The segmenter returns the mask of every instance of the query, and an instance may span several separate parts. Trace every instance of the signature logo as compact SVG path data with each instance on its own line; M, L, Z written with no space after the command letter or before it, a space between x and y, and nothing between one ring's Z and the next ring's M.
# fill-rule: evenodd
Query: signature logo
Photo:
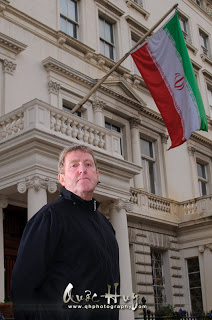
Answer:
M183 77L180 73L176 73L175 76L175 82L174 87L178 90L182 90L184 87L184 75Z

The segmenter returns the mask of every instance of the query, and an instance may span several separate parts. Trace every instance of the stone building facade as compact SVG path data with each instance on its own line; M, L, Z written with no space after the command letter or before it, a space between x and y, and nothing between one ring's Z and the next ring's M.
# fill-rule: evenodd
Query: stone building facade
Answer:
M101 182L96 189L95 197L101 204L100 210L109 218L115 229L120 248L121 294L129 295L134 292L146 298L148 307L151 311L157 310L163 305L172 304L176 311L180 308L195 312L212 310L212 92L212 0L179 0L178 12L183 33L202 96L208 121L209 132L195 132L188 141L178 148L168 151L170 143L165 126L155 104L135 66L131 57L127 58L74 115L70 111L108 71L161 17L176 2L172 0L38 0L30 3L25 0L0 0L0 212L0 301L4 301L9 294L11 272L14 264L21 235L26 222L44 205L58 196L60 188L57 178L57 168L58 156L63 147L75 143L82 143L92 148L97 159ZM133 312L124 310L119 319L132 319L139 316L140 311Z

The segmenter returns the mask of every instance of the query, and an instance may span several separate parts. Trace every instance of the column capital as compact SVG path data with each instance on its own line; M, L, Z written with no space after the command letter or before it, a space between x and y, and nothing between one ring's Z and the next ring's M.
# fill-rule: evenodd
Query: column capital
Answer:
M211 252L212 250L212 243L208 244L207 243L206 248L208 248Z
M106 103L100 100L95 100L93 103L93 108L95 112L101 111L105 108L106 104Z
M48 83L48 89L49 93L51 93L58 94L61 86L59 83L55 82L54 83L51 79Z
M40 178L39 176L35 176L30 178L25 178L25 181L22 181L17 184L17 188L18 192L23 193L25 193L28 189L33 188L34 188L35 191L37 191L41 188L48 190L49 193L53 193L57 191L57 183L53 181L50 181L49 178Z
M133 210L133 203L129 201L127 201L120 199L118 199L114 201L110 204L110 210L114 210L119 211L122 209L123 209L128 212L132 212Z
M0 195L0 210L2 208L3 209L7 207L8 205L8 201L6 196L4 195Z
M194 147L190 146L188 146L187 149L188 149L188 153L192 156L194 156L196 149Z
M129 121L130 123L130 128L138 128L138 126L140 123L140 122L139 118L132 117L132 119L131 117Z
M3 59L3 63L2 65L3 71L4 73L8 73L12 75L13 75L15 70L16 70L16 66L17 66L16 64L9 60L5 59L4 61Z
M167 144L167 143L169 136L167 134L163 133L161 133L161 139L162 143Z

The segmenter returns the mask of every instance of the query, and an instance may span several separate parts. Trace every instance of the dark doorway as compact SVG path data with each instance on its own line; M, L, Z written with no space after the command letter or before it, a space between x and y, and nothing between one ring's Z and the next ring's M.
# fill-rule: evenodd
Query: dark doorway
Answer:
M4 234L4 255L5 277L5 300L9 300L10 294L10 283L12 274L12 270L16 260L18 249L22 235L24 229L27 222L27 208L18 207L16 206L8 205L8 207L3 210L4 214L3 226Z

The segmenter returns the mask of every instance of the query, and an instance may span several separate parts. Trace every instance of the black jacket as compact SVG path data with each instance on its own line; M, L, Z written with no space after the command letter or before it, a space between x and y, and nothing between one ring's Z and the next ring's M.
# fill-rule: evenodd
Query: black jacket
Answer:
M60 197L50 204L45 206L29 220L25 228L20 245L16 262L13 271L11 285L11 295L14 303L16 320L33 319L74 319L94 319L99 317L103 319L118 319L118 312L109 308L97 309L85 309L84 305L91 305L92 301L85 302L87 290L91 290L91 296L96 293L94 300L101 300L97 304L107 304L106 298L100 296L108 292L108 285L111 285L111 292L114 293L114 283L120 283L119 272L119 266L118 247L113 228L107 218L96 209L98 203L94 200L86 201L62 187ZM73 286L72 295L76 302L76 295L84 297L81 302L83 306L81 310L68 307L78 304L74 302L64 303L63 298L64 290L70 282Z

